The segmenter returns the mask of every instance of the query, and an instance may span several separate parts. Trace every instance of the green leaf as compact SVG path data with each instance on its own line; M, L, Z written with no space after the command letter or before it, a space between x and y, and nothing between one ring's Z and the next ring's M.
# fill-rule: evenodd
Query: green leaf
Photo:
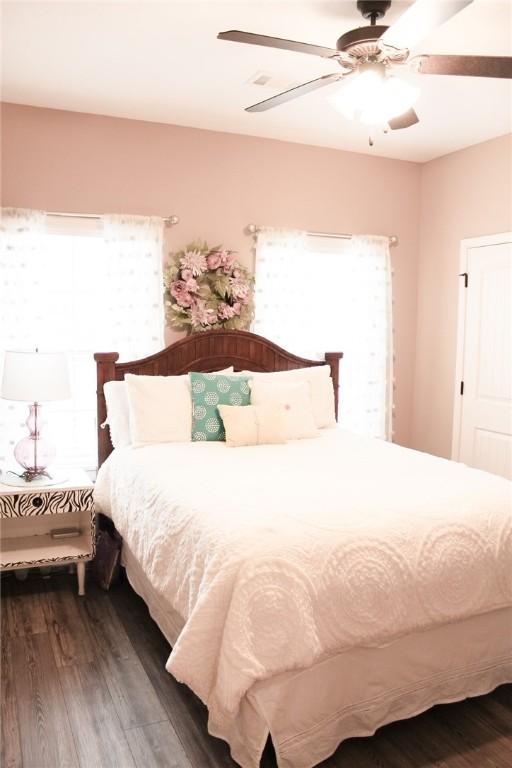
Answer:
M215 274L215 277L213 279L213 283L214 289L219 296L231 297L231 289L229 280L228 276L221 274Z

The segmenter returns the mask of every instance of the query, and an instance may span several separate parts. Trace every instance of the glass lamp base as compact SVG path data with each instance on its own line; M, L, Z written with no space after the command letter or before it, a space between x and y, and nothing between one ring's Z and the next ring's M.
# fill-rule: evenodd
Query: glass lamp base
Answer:
M18 487L35 488L56 485L63 483L67 480L67 476L63 473L60 472L52 473L52 477L39 475L28 482L24 479L23 475L19 475L11 471L0 474L0 484Z
M39 478L46 478L52 481L52 477L46 470L27 468L24 472L17 476L19 477L28 483L33 481Z
M29 406L29 413L26 424L29 431L29 435L21 439L14 448L14 455L17 461L25 471L20 476L26 482L30 482L39 477L46 477L51 479L47 471L47 467L55 457L55 447L40 434L44 424L41 412L41 404L36 402Z

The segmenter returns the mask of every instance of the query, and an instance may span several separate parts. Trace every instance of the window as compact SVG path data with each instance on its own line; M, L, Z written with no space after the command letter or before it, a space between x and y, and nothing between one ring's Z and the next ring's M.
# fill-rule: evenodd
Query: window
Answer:
M391 291L388 238L356 237L349 239L308 235L303 232L265 230L258 233L256 249L256 315L254 330L296 354L313 359L321 358L326 351L343 351L344 357L340 366L340 425L350 430L378 437L389 437L391 413L390 400L392 390Z
M48 432L52 434L58 451L56 464L94 469L97 464L96 391L96 367L92 354L99 351L118 351L121 359L135 359L159 350L163 345L163 309L161 269L161 220L114 217L101 221L44 217L36 225L29 220L25 241L19 232L4 234L1 259L2 291L0 297L1 349L35 349L67 352L69 362L72 397L69 401L46 404ZM26 404L0 400L0 466L17 467L11 453L15 444L25 433Z

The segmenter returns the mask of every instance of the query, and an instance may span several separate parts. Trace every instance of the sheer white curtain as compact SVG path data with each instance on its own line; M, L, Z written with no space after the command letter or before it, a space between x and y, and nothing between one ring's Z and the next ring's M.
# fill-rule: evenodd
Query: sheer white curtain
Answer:
M298 354L304 345L304 341L299 330L301 326L300 315L305 312L307 269L307 237L306 232L275 229L264 229L256 233L255 302L255 315L253 331Z
M392 432L392 359L391 270L388 238L356 235L349 240L332 237L314 237L302 233L270 230L258 233L256 244L256 317L254 329L295 353L306 357L319 358L326 351L341 351L345 354L340 367L340 425L354 431L390 440Z
M70 363L72 397L70 401L47 405L49 425L57 444L59 463L95 468L96 462L96 377L93 353L99 351L118 351L122 359L134 359L151 354L163 347L162 220L154 218L111 216L93 226L86 226L81 220L59 220L62 225L45 226L44 214L4 209L2 219L0 298L0 359L6 349L35 349L66 352ZM0 400L0 467L13 468L12 447L23 433L26 406Z
M39 265L42 257L41 238L44 228L44 216L42 212L22 209L2 208L0 219L0 383L3 375L4 351L11 349L34 349L36 345L37 329L41 321L42 311L41 303L38 299L40 288L34 266ZM25 404L12 401L7 401L0 398L0 466L4 465L7 457L12 457L14 445L20 437L28 412Z
M105 279L108 287L107 318L111 349L119 352L121 360L137 359L162 349L164 344L164 318L162 261L163 255L163 219L156 217L117 215L103 216L103 229L105 244Z

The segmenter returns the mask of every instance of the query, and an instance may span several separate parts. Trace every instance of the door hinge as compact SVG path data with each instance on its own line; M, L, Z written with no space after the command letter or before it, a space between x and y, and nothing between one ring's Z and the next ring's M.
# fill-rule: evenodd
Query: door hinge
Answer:
M468 286L468 273L467 272L461 273L458 275L464 277L464 287L467 288Z
M464 393L464 381L461 381L460 384L460 395L462 396Z

